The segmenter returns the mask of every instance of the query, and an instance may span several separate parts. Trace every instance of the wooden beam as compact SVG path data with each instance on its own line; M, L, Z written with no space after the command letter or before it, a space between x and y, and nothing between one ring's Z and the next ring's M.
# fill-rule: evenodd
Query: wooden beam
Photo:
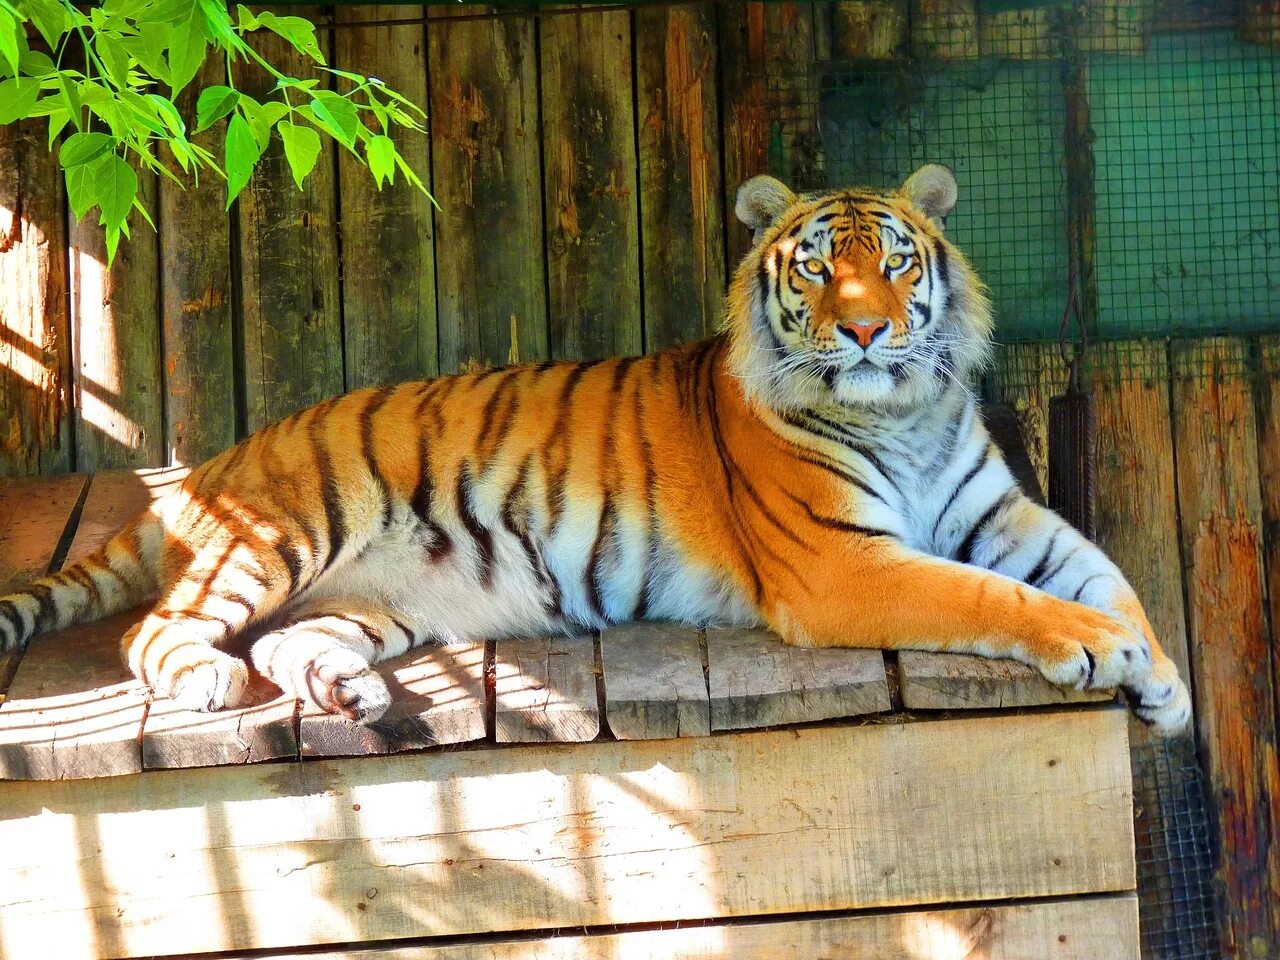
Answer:
M995 709L1112 700L1114 693L1106 691L1077 691L1055 686L1030 666L1010 660L997 660L961 654L944 654L904 650L899 653L899 676L903 705L908 709L960 710L965 709Z
M395 182L379 189L367 167L346 150L338 150L338 185L342 218L342 322L347 389L436 375L438 371L435 261L430 200L398 174ZM335 66L355 72L371 73L416 104L427 105L428 88L424 25L409 25L352 27L333 31ZM393 126L390 132L402 157L430 185L430 139L424 134ZM421 16L422 7L373 5L335 7L338 22ZM346 80L337 80L340 90L351 86Z
M0 948L7 956L130 957L286 947L392 938L1065 895L1133 890L1132 803L1123 711L1098 710L895 725L831 726L658 741L609 742L166 772L85 783L0 782L0 848L5 851L6 882L0 889Z
M209 713L179 708L166 697L154 697L148 708L141 733L142 766L148 770L231 765L297 757L299 752L296 726L298 703L293 697L285 697L272 683L255 674L251 679L248 706Z
M495 655L495 705L496 739L501 743L558 741L573 742L592 740L599 734L599 711L596 686L594 644L591 635L502 640L497 643Z
M0 344L0 367L7 372L0 382L0 474L15 476L68 471L72 465L71 411L70 407L71 347L67 292L67 223L64 218L63 177L56 157L47 150L44 122L32 119L0 126L0 326L6 333Z
M652 351L712 334L717 328L723 308L725 285L723 204L718 143L716 12L711 4L683 6L660 6L635 12L638 134L639 138L641 232L644 270L645 350Z
M539 141L538 64L534 19L521 17L451 21L451 17L472 14L483 8L432 8L433 22L428 25L433 189L442 209L435 220L441 371L453 372L472 362L496 366L519 360L537 360L549 357L541 151Z
M664 623L636 623L609 629L601 634L601 644L606 710L610 731L619 739L655 739L684 736L705 736L711 732L708 694L697 630Z
M1279 797L1271 639L1264 612L1261 558L1262 511L1254 402L1246 380L1239 378L1248 344L1239 338L1218 338L1173 345L1173 421L1193 671L1201 749L1206 761L1221 850L1217 871L1224 907L1224 954L1264 956L1279 946L1275 891L1280 889L1280 846L1274 842L1280 824L1274 799Z
M300 722L302 752L304 756L355 756L397 752L441 745L471 742L485 738L484 643L446 647L425 647L380 665L377 670L387 683L394 701L388 711L375 725L361 725L320 711L311 704L304 704Z
M746 2L718 6L720 43L722 139L723 149L726 234L726 266L730 277L752 245L750 233L733 214L738 189L748 178L768 172L768 144L765 3Z
M581 936L570 936L437 946L428 943L400 948L383 946L334 952L271 954L271 960L553 960L613 960L617 958L663 957L684 960L774 960L785 957L851 960L884 960L888 958L931 960L1024 960L1050 957L1054 960L1139 960L1137 899L1130 894L1061 901L839 917L825 917Z
M764 630L709 628L706 635L712 730L745 729L805 722L885 711L891 706L882 653L878 650L800 648L786 645L774 633Z

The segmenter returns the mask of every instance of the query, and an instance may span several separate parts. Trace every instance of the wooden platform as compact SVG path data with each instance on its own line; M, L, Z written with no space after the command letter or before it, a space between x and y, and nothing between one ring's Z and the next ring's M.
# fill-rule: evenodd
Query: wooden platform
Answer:
M1107 704L1081 703L1017 664L929 654L792 649L766 632L641 624L588 635L416 651L381 667L396 700L379 724L362 728L307 709L261 682L254 707L212 715L177 710L124 671L117 642L137 612L35 641L0 686L0 846L6 866L0 890L0 956L132 957L363 943L375 946L309 956L386 958L431 957L983 957L1137 958L1132 809L1125 713ZM0 590L89 551L182 473L152 470L35 482L0 481Z

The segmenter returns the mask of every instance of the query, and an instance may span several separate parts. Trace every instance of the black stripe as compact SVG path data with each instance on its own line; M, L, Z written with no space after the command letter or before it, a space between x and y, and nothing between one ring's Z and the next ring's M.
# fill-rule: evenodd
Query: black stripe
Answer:
M643 468L643 482L646 510L646 526L643 568L641 574L641 584L636 603L631 615L631 620L642 620L646 617L650 604L650 579L657 539L656 523L657 519L656 486L652 445L648 435L641 391L643 385L637 384L633 394L636 429L640 443Z
M818 514L809 503L789 490L784 490L787 496L805 510L810 520L820 525L846 533L855 534L868 537L888 537L896 539L897 535L885 529L869 527L853 523L837 518Z
M194 620L199 622L216 623L222 626L229 635L237 631L229 621L219 616L198 610L173 610L171 611L160 611L153 614L173 624L179 624L184 620Z
M477 552L479 567L478 573L481 585L487 588L492 584L494 555L492 533L481 523L475 514L471 500L472 478L469 468L464 464L459 470L455 493L457 500L457 508L464 526L474 542Z
M13 629L16 637L21 637L26 631L25 622L19 610L13 600L3 599L0 603L0 616L3 616Z
M1078 602L1083 594L1089 583L1097 579L1110 579L1112 575L1103 573L1094 574L1085 579L1079 586L1072 597L1073 601Z
M407 639L409 647L412 648L416 642L416 635L413 629L403 621L389 612L384 611L383 614Z
M842 481L851 485L885 505L889 506L888 502L881 493L874 489L871 485L837 463L827 459L817 452L804 452L797 455L803 461L826 471L836 476Z
M990 458L991 444L988 443L979 456L973 467L969 470L952 491L938 516L931 534L931 539L936 537L941 523L961 492L977 475L985 466Z
M615 520L615 513L611 495L607 491L602 501L596 536L591 549L588 565L584 573L584 584L587 601L593 614L601 621L607 624L612 622L603 609L598 571L601 555L606 539L612 539Z
M256 605L253 601L236 591L215 591L212 595L221 599L229 601L241 606L246 610L250 619L256 614Z
M378 466L373 435L373 416L388 400L397 388L393 386L385 386L375 391L358 416L358 421L362 453L368 469L378 489L381 500L381 526L385 528L390 521L391 509L391 494L389 485Z
M1053 568L1043 575L1040 582L1044 584L1050 583L1062 570L1065 566L1081 549L1082 545L1078 544L1070 550L1055 564Z
M367 623L348 615L339 613L329 613L328 616L350 624L357 628L370 642L379 653L385 647L383 635Z
M33 631L38 634L48 630L57 618L57 607L53 595L53 588L46 584L33 584L26 592L36 601L39 606L33 625Z
M1018 495L1014 490L1010 489L1004 493L987 509L970 529L957 551L957 559L963 563L970 563L977 540L986 524L1014 497Z
M495 422L502 400L507 397L519 380L521 368L510 368L506 372L489 397L482 411L479 432L479 437L484 445L480 460L485 465L481 467L482 473L490 460L501 450L513 425L519 404L518 391L513 399L501 408L501 419Z
M291 595L299 588L302 572L302 565L291 544L281 539L272 545L284 563L290 580L287 595Z
M542 585L546 585L545 568L541 561L540 555L529 533L527 512L523 522L516 517L516 507L524 494L533 455L529 453L523 461L515 481L504 497L501 512L502 523L508 533L517 539L523 550L531 571Z
M345 520L342 510L341 493L334 472L332 458L325 443L320 426L320 417L312 417L308 425L308 436L313 445L317 472L320 479L322 503L327 525L328 553L320 567L319 574L328 570L342 549L346 539Z
M418 460L420 468L419 477L411 501L411 508L419 520L431 535L431 543L427 550L430 562L437 562L449 554L452 548L452 540L442 526L435 521L432 515L434 496L434 482L432 474L429 453L429 444L424 430L419 435Z
M1052 536L1041 557L1024 579L1024 582L1036 587L1040 587L1040 579L1045 571L1061 531L1059 527Z

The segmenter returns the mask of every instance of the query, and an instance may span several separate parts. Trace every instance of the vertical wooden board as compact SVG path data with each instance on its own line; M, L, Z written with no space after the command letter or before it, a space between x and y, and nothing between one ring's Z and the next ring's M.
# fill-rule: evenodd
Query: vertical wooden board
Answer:
M1034 468L1042 492L1048 490L1048 404L1050 399L1063 391L1067 381L1067 372L1057 344L1012 344L998 348L992 379L997 396L1011 407L1019 423L1026 452Z
M714 6L704 5L653 8L636 12L637 113L639 124L640 185L645 347L650 351L706 336L715 331L722 312L725 287L723 201L718 144L716 25Z
M538 66L534 19L508 16L489 20L453 20L483 8L434 8L428 25L433 188L441 208L435 218L441 371L454 372L473 360L490 365L549 357L541 154L539 138Z
M1093 388L1098 418L1098 541L1103 550L1120 567L1137 593L1163 648L1177 665L1183 680L1190 679L1178 520L1175 465L1167 379L1158 374L1168 368L1164 341L1125 341L1091 346L1095 375ZM1130 370L1150 371L1153 376L1140 380L1125 373Z
M632 91L631 20L627 11L548 16L540 20L543 138L552 356L561 360L638 354L642 348L636 148Z
M579 742L593 739L599 734L599 712L596 683L593 639L589 634L573 637L561 636L498 641L495 654L495 729L497 742Z
M74 388L76 468L89 472L110 468L156 467L165 463L157 236L135 211L131 219L132 239L121 239L113 265L108 268L104 233L95 210L79 223L69 211L69 280L73 350L75 359ZM156 210L156 175L139 171L139 196L150 212Z
M889 725L831 726L658 741L531 745L521 748L180 771L85 784L0 783L0 848L5 851L6 884L0 885L0 947L7 956L135 957L518 930L1130 891L1134 888L1132 804L1123 711L1104 710Z
M893 59L906 53L909 36L909 0L841 0L832 4L833 47L839 57L854 59Z
M273 954L271 960L638 960L642 958L670 958L674 960L1012 960L1139 960L1138 901L1131 894L1070 900L838 917L814 917L796 920L689 926L665 929L462 944L386 947L332 952Z
M221 178L206 174L197 185L170 159L171 169L187 188L161 177L159 186L160 278L165 393L164 398L166 453L170 462L195 466L231 446L235 441L236 421L232 334L231 227L225 208L226 184ZM226 64L217 57L209 59L176 103L189 129L196 129L196 95L206 86L226 83ZM217 124L203 136L201 144L222 160L224 124Z
M911 25L911 43L913 56L920 58L949 60L975 58L979 53L977 12L974 0L914 0Z
M767 2L765 12L767 64L767 111L769 123L767 156L769 171L798 191L825 187L823 145L818 127L819 105L819 77L816 66L818 34L814 24L827 9L826 3L796 2Z
M323 712L310 703L304 703L300 719L301 753L305 756L354 756L391 753L442 745L464 743L485 738L484 643L443 647L435 646L418 649L377 666L391 693L392 703L385 715L373 724L361 725Z
M244 336L244 365L247 426L251 432L294 411L341 392L344 388L336 225L336 198L332 142L325 139L318 163L300 191L293 181L279 138L274 135L251 181L237 200L239 219L240 283ZM327 86L328 76L281 38L262 31L254 38L259 53L287 74L300 78L317 77ZM271 99L274 80L260 69L236 65L237 86L260 101ZM321 23L325 18L320 7L292 7L289 12Z
M5 372L0 378L0 477L65 472L71 468L70 394L71 354L67 296L66 223L63 212L62 175L56 158L45 147L44 123L32 120L0 126L0 332L0 368Z
M1266 586L1273 640L1280 627L1280 336L1266 336L1259 339L1260 376L1257 389L1259 474L1264 538L1264 554ZM1280 691L1280 658L1272 648L1273 685ZM1280 817L1272 829L1280 833ZM1275 925L1280 932L1280 919ZM1276 721L1280 728L1280 715Z
M776 634L761 629L709 628L706 635L712 730L743 729L823 720L889 710L891 704L883 658L880 650L798 648L784 644Z
M730 277L752 245L750 233L733 214L738 188L753 176L768 172L768 144L766 58L765 3L746 2L718 6L720 47L722 140L726 230L726 264Z
M344 150L339 150L339 203L341 215L343 332L347 389L432 375L438 373L435 268L430 200L398 174L395 182L378 189L369 170ZM427 67L423 24L354 27L334 30L334 64L341 69L375 76L425 110L427 103ZM429 136L393 126L390 132L401 155L426 184L431 185ZM336 7L338 22L420 17L422 6L371 5ZM346 90L350 82L339 79L339 89Z
M627 740L710 735L711 729L707 685L704 673L698 630L670 624L637 623L608 629L601 634L601 645L606 713L610 730L618 739Z
M1234 956L1266 956L1278 949L1275 892L1280 889L1280 846L1274 842L1279 824L1275 799L1280 796L1280 773L1277 769L1274 685L1271 672L1271 641L1264 613L1260 549L1262 513L1254 406L1247 382L1237 376L1247 344L1241 339L1219 338L1173 345L1173 420L1191 646L1201 747L1207 766L1220 843L1217 875L1224 909L1225 952Z

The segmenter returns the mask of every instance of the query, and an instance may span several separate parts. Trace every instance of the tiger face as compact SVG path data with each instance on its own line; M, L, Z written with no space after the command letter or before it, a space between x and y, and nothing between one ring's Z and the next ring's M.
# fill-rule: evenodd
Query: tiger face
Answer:
M735 360L748 389L776 408L826 406L902 409L929 403L950 383L967 383L985 361L990 348L991 314L983 289L964 258L943 236L943 222L955 203L958 188L950 169L930 164L915 172L898 191L847 190L798 197L773 177L756 177L744 184L737 195L736 214L754 232L756 245L737 273L730 296L730 322L735 334Z

